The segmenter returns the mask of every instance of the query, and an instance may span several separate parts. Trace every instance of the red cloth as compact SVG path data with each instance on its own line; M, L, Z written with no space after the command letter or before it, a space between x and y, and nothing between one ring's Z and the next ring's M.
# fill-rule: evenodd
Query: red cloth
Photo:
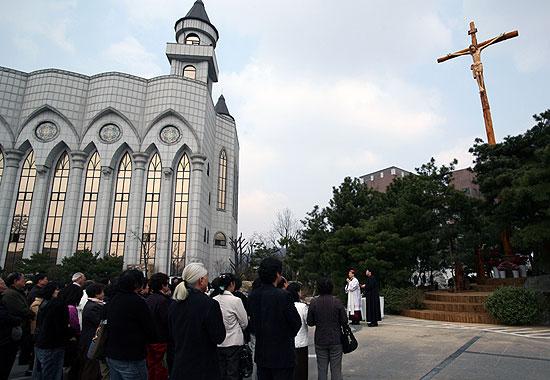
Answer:
M167 343L158 343L154 344L149 344L147 347L147 354L148 380L168 380L168 369L164 365L164 357L167 350Z

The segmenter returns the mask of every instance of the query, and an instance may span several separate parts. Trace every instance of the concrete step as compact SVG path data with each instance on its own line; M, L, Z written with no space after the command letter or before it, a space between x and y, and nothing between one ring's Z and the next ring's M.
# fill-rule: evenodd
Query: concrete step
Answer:
M449 322L470 323L497 324L499 323L486 313L472 312L455 312L432 310L403 310L400 315L415 318L429 320L433 320Z
M425 292L425 300L430 301L436 301L454 303L469 303L480 304L484 303L485 299L492 293L490 292L485 292L467 291L458 293L454 293L446 291L438 291L434 292Z
M485 308L483 303L471 303L449 302L437 301L425 300L424 305L427 310L431 310L451 312L467 312L482 313L486 312Z

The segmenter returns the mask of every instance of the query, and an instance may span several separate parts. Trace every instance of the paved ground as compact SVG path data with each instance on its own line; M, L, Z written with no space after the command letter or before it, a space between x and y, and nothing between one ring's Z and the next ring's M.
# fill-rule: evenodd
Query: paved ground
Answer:
M506 380L511 379L529 380L534 379L546 380L550 379L550 327L510 327L490 325L476 325L427 321L388 315L378 328L369 328L362 324L355 333L360 347L353 353L344 355L343 364L344 379L354 380L365 379L427 380L460 379ZM313 344L310 344L309 379L317 379L316 360ZM15 366L11 379L31 379L23 376L24 368ZM313 343L313 331L310 331L310 342Z

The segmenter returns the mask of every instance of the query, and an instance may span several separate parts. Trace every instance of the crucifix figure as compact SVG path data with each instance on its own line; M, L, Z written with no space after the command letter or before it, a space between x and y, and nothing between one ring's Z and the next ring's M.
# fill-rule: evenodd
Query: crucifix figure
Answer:
M482 106L485 125L489 145L496 144L493 128L489 104L483 74L483 66L481 62L481 54L482 50L491 45L511 38L517 37L519 34L517 30L512 32L504 33L494 38L478 43L476 35L477 30L473 21L471 21L468 33L471 37L472 43L468 48L452 53L446 55L437 59L437 62L440 63L453 58L469 54L472 56L473 62L471 66L473 77L477 82L479 90Z

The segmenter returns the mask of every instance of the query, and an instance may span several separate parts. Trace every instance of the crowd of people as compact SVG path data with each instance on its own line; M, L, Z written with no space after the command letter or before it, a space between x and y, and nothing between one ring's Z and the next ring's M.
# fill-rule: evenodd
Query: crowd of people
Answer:
M346 288L348 295L348 316L342 302L332 294L334 286L330 279L321 279L317 285L318 297L313 298L308 306L303 300L300 283L287 281L282 275L282 262L275 258L266 258L260 264L257 277L247 295L241 291L242 281L230 273L223 273L211 281L205 265L191 262L184 269L181 278L171 282L167 274L155 273L147 280L141 271L132 269L124 271L119 277L105 283L88 281L83 273L75 273L66 287L50 281L45 274L37 274L30 289L26 285L25 275L18 273L8 274L5 283L0 279L0 356L6 364L1 366L0 380L7 379L19 351L19 365L28 365L27 375L35 379L118 379L175 379L239 380L246 374L242 367L251 361L245 354L253 349L258 379L308 379L308 326L316 326L314 340L319 379L326 379L330 368L332 379L341 379L342 346L341 339L342 327L361 318L356 294L362 288L374 298L377 288L374 278L360 286L353 270L349 272ZM100 344L96 335L101 324L103 333L99 355L89 355L91 343ZM376 309L368 324L377 325Z

